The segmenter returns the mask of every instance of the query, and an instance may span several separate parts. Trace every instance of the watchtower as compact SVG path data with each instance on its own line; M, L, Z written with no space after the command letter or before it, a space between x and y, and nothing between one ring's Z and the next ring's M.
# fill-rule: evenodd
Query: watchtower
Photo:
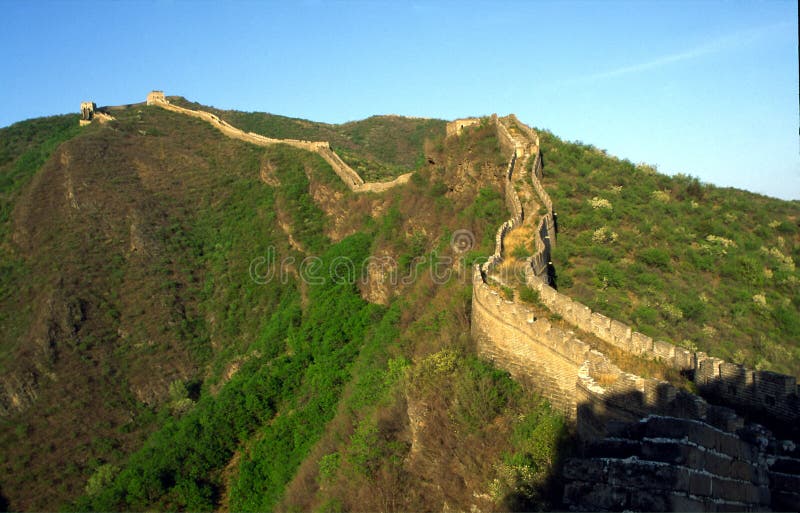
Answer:
M96 104L93 102L81 102L80 108L81 114L83 120L90 120L93 118L96 107Z
M80 123L81 125L85 125L90 123L94 117L96 106L94 102L81 102L80 107L81 116Z
M147 96L147 102L146 100L147 105L152 105L156 103L168 103L166 99L163 91L157 90L152 90Z

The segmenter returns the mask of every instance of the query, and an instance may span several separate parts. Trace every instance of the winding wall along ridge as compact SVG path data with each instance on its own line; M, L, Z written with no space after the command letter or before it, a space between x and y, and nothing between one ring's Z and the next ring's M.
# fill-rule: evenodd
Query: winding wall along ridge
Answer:
M587 444L584 456L567 461L564 471L566 482L564 501L568 506L581 510L665 510L728 511L795 510L800 508L800 448L792 441L779 441L758 425L747 424L732 408L710 404L704 399L661 380L644 378L622 371L605 356L577 338L573 331L563 331L522 304L507 300L486 284L488 275L501 262L505 235L525 218L513 186L509 187L521 149L495 116L501 146L514 148L505 176L506 203L513 216L497 229L495 252L483 266L475 266L473 273L472 330L479 354L491 359L517 379L532 386L572 420L581 439ZM539 291L543 303L569 323L635 355L663 360L667 364L691 373L701 391L730 406L762 407L772 419L796 421L798 417L796 378L768 372L756 372L649 338L557 292L550 284L550 250L555 241L555 217L551 200L541 184L542 167L537 135L517 125L536 143L530 181L548 211L540 221L535 236L535 252L525 268L527 284ZM448 134L461 132L448 126Z
M227 136L260 146L268 146L276 144L284 144L319 154L332 168L350 190L357 193L370 192L379 193L408 182L413 172L401 175L391 181L381 182L366 182L331 149L329 142L325 141L310 141L291 139L279 139L267 137L251 132L245 132L231 125L214 114L205 111L188 109L170 103L161 92L153 91L147 96L147 105L154 105L164 109L201 119L209 123Z
M727 405L762 410L780 421L795 422L800 421L800 401L796 377L765 371L757 371L710 356L703 352L694 352L645 335L623 323L609 318L556 290L550 284L551 248L555 246L555 214L552 201L541 183L543 169L538 134L512 116L508 116L531 140L533 144L534 162L530 175L531 184L547 210L539 222L534 241L534 254L528 259L525 271L527 284L538 291L544 305L575 327L596 336L602 340L636 356L657 360L692 376L700 391ZM507 233L522 222L524 215L511 180L521 149L497 115L492 119L496 124L501 147L513 150L505 177L505 195L512 217L501 225L497 231L495 252L481 268L483 279L502 261L503 242Z

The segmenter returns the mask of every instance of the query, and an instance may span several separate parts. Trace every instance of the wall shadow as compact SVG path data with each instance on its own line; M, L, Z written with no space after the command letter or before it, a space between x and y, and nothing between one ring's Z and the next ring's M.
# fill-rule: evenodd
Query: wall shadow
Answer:
M572 510L628 511L752 511L757 510L800 511L800 448L795 440L785 440L761 424L749 422L729 408L708 403L683 390L673 397L646 396L642 391L609 394L600 388L588 389L579 384L576 412L573 455L565 456L560 473L563 492L560 508ZM768 420L761 413L753 412L752 419Z

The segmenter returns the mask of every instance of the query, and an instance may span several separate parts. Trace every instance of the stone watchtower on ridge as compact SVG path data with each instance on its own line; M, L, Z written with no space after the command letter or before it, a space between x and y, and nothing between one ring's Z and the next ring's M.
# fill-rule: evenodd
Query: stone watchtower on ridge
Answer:
M152 105L156 103L170 103L166 99L163 91L157 90L152 90L147 96L146 105Z
M81 126L86 125L90 123L94 117L96 106L94 102L81 102L80 107L81 116L80 123Z

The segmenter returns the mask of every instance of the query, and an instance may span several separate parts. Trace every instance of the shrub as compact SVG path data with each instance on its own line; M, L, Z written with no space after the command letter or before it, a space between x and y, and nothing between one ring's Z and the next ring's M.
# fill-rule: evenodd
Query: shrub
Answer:
M537 305L541 304L540 294L538 290L533 289L530 287L526 286L519 289L519 298L524 302L531 304Z
M656 248L647 248L640 251L638 255L641 261L650 266L664 270L668 270L670 261L670 256L666 251Z
M607 262L601 262L595 267L596 282L598 286L602 288L611 287L619 288L624 286L624 274L615 266Z
M522 260L527 258L531 256L532 254L523 243L515 247L512 252L512 256L518 259Z
M655 324L659 316L657 311L653 308L646 306L642 306L633 311L633 317L637 322L650 325Z

